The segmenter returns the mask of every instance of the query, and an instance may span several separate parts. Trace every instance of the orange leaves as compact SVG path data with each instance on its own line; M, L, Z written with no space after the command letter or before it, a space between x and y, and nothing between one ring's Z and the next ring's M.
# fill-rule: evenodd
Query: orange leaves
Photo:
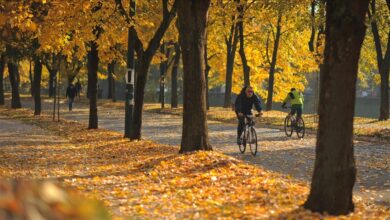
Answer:
M67 192L50 182L36 183L29 183L21 181L5 182L4 181L0 183L0 214L2 217L7 216L7 219L92 219L109 219L110 217L102 204L95 201L83 199L71 192Z

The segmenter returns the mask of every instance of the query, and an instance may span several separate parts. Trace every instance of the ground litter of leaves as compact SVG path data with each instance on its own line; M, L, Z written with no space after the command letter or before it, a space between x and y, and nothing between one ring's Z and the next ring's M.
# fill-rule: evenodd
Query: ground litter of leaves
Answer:
M70 142L56 145L24 145L0 148L0 175L4 178L26 178L55 180L65 186L78 190L86 195L103 201L113 215L133 219L301 219L310 219L335 218L330 216L316 214L300 208L308 194L309 188L305 183L247 164L228 156L215 152L199 152L187 154L178 154L178 148L163 145L144 140L133 142L123 139L121 133L108 131L103 129L91 130L86 129L86 125L69 121L52 122L49 116L33 117L30 110L11 110L0 107L0 114L32 124L48 130L53 134L66 138ZM387 219L390 215L390 208L361 202L356 198L356 211L351 215L340 217L347 219Z

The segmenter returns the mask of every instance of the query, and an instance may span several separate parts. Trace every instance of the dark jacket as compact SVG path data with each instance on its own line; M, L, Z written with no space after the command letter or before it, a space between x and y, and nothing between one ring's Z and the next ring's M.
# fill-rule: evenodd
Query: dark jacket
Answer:
M242 113L245 115L251 115L251 109L253 108L253 104L258 112L262 110L261 106L261 102L259 98L254 94L253 93L252 97L248 98L245 93L246 87L244 87L236 99L235 104L235 111L238 113Z
M77 94L77 90L75 86L71 85L67 87L66 96L67 97L74 98Z

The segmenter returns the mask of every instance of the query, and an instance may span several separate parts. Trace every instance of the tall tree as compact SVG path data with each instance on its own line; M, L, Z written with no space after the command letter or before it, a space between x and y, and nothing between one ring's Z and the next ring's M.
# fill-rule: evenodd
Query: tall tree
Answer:
M33 60L29 59L29 73L30 87L30 91L31 97L34 97L34 82L32 70L32 61Z
M43 61L46 67L49 72L49 80L48 85L49 87L48 92L48 96L51 97L54 95L54 90L55 90L54 86L57 73L60 65L59 60L59 55L53 54L55 53L51 53L49 54L45 54Z
M266 109L267 111L272 110L272 106L274 89L274 80L275 70L278 52L280 39L282 33L281 32L282 12L280 9L278 12L278 17L276 29L275 39L273 47L272 60L271 58L270 65L269 73L268 88L267 98ZM268 53L268 40L267 42L267 55Z
M227 108L231 107L232 82L233 73L234 67L234 63L237 46L238 40L238 31L237 27L236 22L233 22L231 25L230 29L229 36L225 36L226 52L226 71L225 90L224 103L224 107ZM235 21L235 16L231 20Z
M14 108L21 108L21 104L19 92L19 70L17 54L18 53L17 49L9 45L7 45L7 55L8 59L7 63L10 81L12 90L11 107Z
M244 20L245 8L245 4L243 3L239 3L238 1L238 5L239 4L237 8L238 12L238 19L237 24L239 40L240 44L239 53L240 55L243 68L244 78L244 84L245 86L249 86L250 84L250 68L248 65L248 61L245 52L245 48L244 41L245 43L244 36Z
M42 67L42 63L39 57L35 55L34 60L34 72L33 85L33 89L31 89L35 92L33 93L34 101L35 108L34 115L40 115L41 113L41 85Z
M208 133L206 112L206 91L205 68L205 58L204 60L206 30L208 9L210 4L210 0L195 1L191 0L178 0L178 15L179 25L180 43L182 50L183 59L184 81L183 106L183 126L180 153L189 152L199 150L213 150L209 142Z
M174 46L175 51L174 58L171 75L171 108L177 108L178 106L178 71L181 54L180 46L179 43L175 43Z
M164 108L165 106L165 86L166 76L168 68L168 61L170 54L171 48L167 48L167 43L165 43L163 42L160 47L160 52L167 58L161 62L160 65L160 89L159 100L161 103L161 108Z
M108 72L108 94L107 98L112 100L112 102L116 102L116 94L115 79L114 74L115 66L116 62L114 61L113 61L109 63L107 68Z
M90 43L89 41L90 47L90 51L89 51L87 56L88 62L87 66L88 68L88 85L89 103L90 107L89 114L89 124L88 128L91 129L97 129L98 127L97 103L97 73L99 60L98 53L98 46L96 42L97 41L91 41Z
M332 1L328 0L326 4L326 38L324 60L324 66L321 78L321 85L319 119L319 128L316 147L316 153L315 166L312 180L310 193L308 198L304 205L305 208L318 212L326 212L333 215L347 214L354 210L354 205L352 199L352 194L356 176L356 170L353 149L353 121L355 98L355 91L359 57L361 47L365 34L365 17L368 7L368 0L348 0Z
M207 31L206 31L205 48L204 56L205 62L205 71L206 89L206 108L208 111L210 107L209 98L209 75L211 67L210 66L208 61L209 61L208 53L208 49L207 47L208 43L207 36Z
M5 60L5 54L3 53L1 54L0 55L0 105L4 105L4 90L3 85L4 71L6 63Z
M137 57L136 74L136 81L135 90L133 120L132 119L130 139L135 140L141 138L142 116L142 112L144 103L144 93L147 80L148 73L151 62L154 55L160 46L160 43L165 33L172 21L176 15L176 0L175 1L169 11L169 0L162 0L162 20L159 25L157 29L148 43L148 45L145 49L136 29L133 27L130 32L132 38L136 40L135 44ZM122 4L122 0L115 0L119 11L121 15L125 17L129 24L131 24L131 20L125 10Z
M387 37L388 37L386 49L383 54L382 49L382 43L376 19L376 0L372 0L370 6L371 4L371 11L369 11L369 15L371 19L371 28L373 35L375 44L375 48L377 56L377 63L380 76L381 79L380 88L381 93L380 98L380 105L379 120L389 120L389 83L390 61L390 29ZM390 11L390 4L387 4L389 9Z

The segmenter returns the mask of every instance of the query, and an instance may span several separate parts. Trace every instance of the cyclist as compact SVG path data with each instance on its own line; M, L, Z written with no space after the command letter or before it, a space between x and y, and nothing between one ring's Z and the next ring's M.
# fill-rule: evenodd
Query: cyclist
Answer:
M251 108L252 110L253 104L254 105L260 116L262 113L261 102L257 95L254 94L254 92L253 87L249 86L245 86L241 91L237 98L236 98L234 106L235 106L235 111L238 119L237 136L237 144L241 145L241 138L240 138L244 128L245 124L245 116L248 115L252 115Z
M291 103L291 110L290 115L295 115L296 112L297 114L297 119L301 118L303 109L304 98L301 92L297 91L295 88L291 88L290 92L287 95L282 105L283 108L286 108L286 103L289 102Z

